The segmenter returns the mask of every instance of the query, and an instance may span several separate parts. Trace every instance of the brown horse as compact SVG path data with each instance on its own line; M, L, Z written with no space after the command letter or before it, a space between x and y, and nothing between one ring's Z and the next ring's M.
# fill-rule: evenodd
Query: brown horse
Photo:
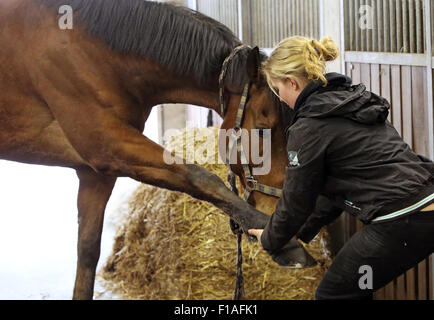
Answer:
M112 0L70 0L69 5L72 10L73 29L61 28L59 9L65 2L61 0L5 0L0 2L0 158L25 163L75 168L80 181L78 198L79 228L77 273L73 297L77 299L92 299L95 271L99 256L101 235L105 208L117 177L129 177L144 183L187 193L198 199L210 202L221 209L238 223L245 232L250 228L263 228L268 220L268 216L245 203L231 192L218 177L197 166L188 164L165 164L163 155L164 149L142 135L145 122L153 106L165 103L185 103L205 106L216 111L224 118L219 102L218 80L223 61L240 43L226 27L203 15L184 8L139 0L116 1ZM232 60L225 80L226 124L230 121L231 113L239 104L243 85L247 80L248 49ZM255 78L247 107L252 106L251 110L260 110L259 106L270 103L264 86L255 86ZM252 128L258 125L250 120L259 115L246 115L245 123ZM261 195L255 193L253 200L262 204ZM276 140L280 145L284 148L284 140ZM299 258L305 262L304 250Z

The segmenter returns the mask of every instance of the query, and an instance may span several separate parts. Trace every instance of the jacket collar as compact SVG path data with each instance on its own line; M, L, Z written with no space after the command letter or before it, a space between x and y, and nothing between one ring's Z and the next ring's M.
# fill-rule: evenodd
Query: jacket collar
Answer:
M304 89L300 94L297 99L294 108L295 113L304 103L309 96L315 92L321 89L325 90L329 90L333 87L339 85L350 86L352 82L351 78L341 74L337 73L328 73L324 76L327 79L328 83L326 87L323 86L323 82L319 80L311 81Z

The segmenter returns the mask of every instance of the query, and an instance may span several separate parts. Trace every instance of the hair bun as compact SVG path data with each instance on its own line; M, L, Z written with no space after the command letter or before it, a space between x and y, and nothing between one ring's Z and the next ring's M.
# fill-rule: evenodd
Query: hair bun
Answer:
M289 76L294 77L297 81L308 80L320 80L327 86L327 80L324 74L326 70L326 62L335 60L339 54L339 50L335 42L330 37L324 37L321 41L301 36L292 36L281 41L271 54L264 65L264 70L269 86L273 90L270 80L275 79L282 81Z
M316 41L320 44L321 49L320 50L324 60L327 62L328 61L332 61L336 60L339 55L339 49L335 42L329 37L323 37L320 42Z

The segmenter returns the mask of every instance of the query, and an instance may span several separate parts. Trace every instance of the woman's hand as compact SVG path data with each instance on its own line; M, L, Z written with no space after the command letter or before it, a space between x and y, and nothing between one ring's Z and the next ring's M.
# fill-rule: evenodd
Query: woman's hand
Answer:
M249 229L248 232L250 235L256 236L257 239L261 246L262 246L261 240L261 236L263 232L263 229Z

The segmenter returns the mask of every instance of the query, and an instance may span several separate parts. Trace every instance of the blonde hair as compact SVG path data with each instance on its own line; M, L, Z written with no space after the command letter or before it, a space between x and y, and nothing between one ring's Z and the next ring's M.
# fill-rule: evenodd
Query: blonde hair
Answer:
M268 84L273 92L277 95L270 81L271 79L283 81L289 76L293 77L296 82L300 85L301 82L312 80L319 80L323 82L326 87L327 81L324 75L326 62L335 60L339 54L339 50L335 42L329 37L322 38L321 41L298 36L294 36L285 39L280 42L264 65L264 71Z

